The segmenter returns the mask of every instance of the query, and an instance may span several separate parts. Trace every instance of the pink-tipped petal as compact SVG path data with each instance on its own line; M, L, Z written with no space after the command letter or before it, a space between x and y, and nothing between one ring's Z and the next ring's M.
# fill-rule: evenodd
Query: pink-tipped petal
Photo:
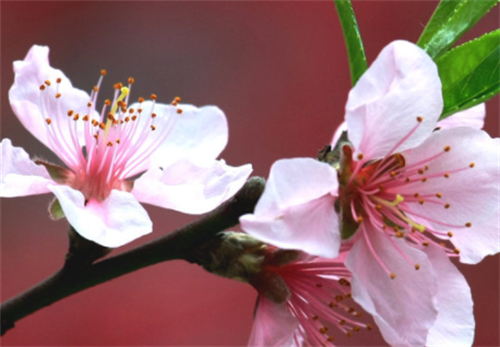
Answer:
M457 127L469 127L477 129L482 129L484 126L484 120L486 111L484 102L469 109L456 113L438 122L437 125L440 129L449 129Z
M152 168L134 182L132 193L141 202L192 214L201 214L212 210L231 197L243 186L252 171L252 166L249 164L238 167L233 167L226 165L224 160L209 160L202 166L185 158L162 170L158 168Z
M416 117L422 117L422 121L416 130L397 148L398 152L411 148L421 143L432 132L441 113L443 105L441 90L441 85L436 65L424 51L412 43L404 41L394 41L383 49L375 61L359 80L355 87L351 90L346 107L346 117L349 138L356 150L355 155L362 152L366 158L375 159L383 157L389 153L398 143L402 139L410 133L419 124Z
M166 167L182 158L191 158L216 159L228 143L228 127L226 118L222 110L214 106L207 106L199 108L191 105L180 104L177 108L182 110L173 130L166 140L154 154L152 158L154 163L162 167ZM157 105L155 108L159 106L159 111L164 112L161 105Z
M340 235L338 231L338 217L334 209L334 195L338 189L337 175L335 170L327 164L309 158L281 159L273 164L264 192L256 206L254 214L249 214L241 217L240 222L243 229L251 235L281 248L302 250L311 254L328 257L337 257L340 244Z
M12 146L11 139L3 139L0 144L1 150L1 162L0 197L15 197L42 194L50 192L50 190L47 186L54 183L51 178L45 167L41 165L37 165L30 160L29 156L22 148Z
M372 314L386 341L393 346L425 346L426 338L437 317L437 303L438 278L426 254L410 246L400 239L394 240L398 246L414 264L408 263L382 232L374 230L368 230L370 240L377 255L380 259L376 260L365 239L361 238L357 241L347 257L346 266L353 274L352 283L352 293L354 300L360 304L366 311ZM397 276L392 280L388 273L380 266L380 260ZM420 270L415 270L414 263L420 265Z
M255 318L248 345L250 347L269 347L292 346L294 345L293 335L299 324L297 319L293 317L284 304L275 304L264 297L260 296L257 305Z
M60 131L58 135L60 143L56 144L49 139L48 127L46 123L47 118L51 119L53 127L58 126L62 129L73 129L75 125L72 117L67 117L67 111L72 110L82 116L88 114L87 104L90 99L89 95L84 91L74 88L69 80L62 71L52 68L49 63L49 48L35 45L30 50L24 60L14 62L15 81L9 92L9 98L13 111L28 131L56 154L61 150L60 145L73 146L74 142L70 135L71 131ZM84 144L83 129L83 123L80 119L77 123L77 140L80 144ZM44 91L40 90L40 85L44 85ZM60 83L55 82L58 78L62 79ZM57 92L62 95L56 99ZM44 83L49 80L50 86ZM97 114L89 115L97 118Z
M438 281L439 287L437 296L439 309L437 319L430 331L425 345L429 347L440 347L471 346L473 342L474 338L475 323L473 313L473 303L469 286L464 277L451 262L445 253L436 246L432 245L424 249L433 265L438 277Z
M442 194L442 198L433 200L438 201L441 205L434 203L412 204L411 209L414 213L440 222L465 228L466 223L480 223L498 209L499 193L500 195L498 179L500 175L499 161L500 155L500 149L496 140L491 138L486 132L471 128L462 127L434 132L424 143L406 155L406 165L410 166L436 154L443 153L439 157L428 164L428 169L423 176L430 178L425 182L403 186L401 190L411 194L418 193L422 196L429 196L434 197L438 192ZM436 228L441 230L453 228L436 223L430 223ZM449 204L448 208L444 207L445 202ZM444 176L449 172L449 177Z
M475 224L470 228L462 229L457 229L454 231L454 235L451 239L452 243L460 250L460 262L468 264L476 264L483 260L487 255L494 255L500 252L500 206L497 206L497 210L492 215L482 222Z
M56 196L61 206L68 221L81 236L87 239L106 247L118 247L130 242L152 231L152 223L146 211L137 201L132 194L125 192L116 190L112 190L110 195L102 202L92 199L86 202L82 193L67 186L48 186Z

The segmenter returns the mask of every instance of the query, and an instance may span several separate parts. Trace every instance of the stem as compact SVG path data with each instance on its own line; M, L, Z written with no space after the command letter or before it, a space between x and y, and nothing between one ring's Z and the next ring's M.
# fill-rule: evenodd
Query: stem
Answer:
M360 34L354 11L350 0L334 0L344 36L344 38L348 55L349 65L351 74L352 86L354 86L363 73L367 70L367 63L362 40Z
M213 211L203 216L198 220L162 237L126 252L90 265L77 265L73 262L66 262L64 267L50 277L21 294L1 304L1 335L13 327L15 322L49 305L73 294L123 275L160 262L176 259L182 259L191 262L196 262L193 251L210 240L219 232L237 224L241 215L252 212L264 188L264 179L257 177L252 177L236 195Z

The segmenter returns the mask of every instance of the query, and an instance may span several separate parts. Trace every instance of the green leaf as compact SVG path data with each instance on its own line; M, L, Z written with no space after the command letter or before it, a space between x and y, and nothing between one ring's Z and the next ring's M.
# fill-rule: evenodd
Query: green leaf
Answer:
M500 29L499 29L459 46L445 54L436 61L442 83L442 87L444 102L443 114L440 119L446 118L448 116L459 111L467 109L480 103L484 102L499 93L500 87Z
M360 34L353 8L350 0L336 0L334 1L341 24L343 32L348 55L352 84L354 86L363 73L367 70L367 63L362 40Z
M430 20L417 43L417 45L424 49L432 58L436 59L445 52L466 32L471 28L494 6L500 1L498 0L442 0Z

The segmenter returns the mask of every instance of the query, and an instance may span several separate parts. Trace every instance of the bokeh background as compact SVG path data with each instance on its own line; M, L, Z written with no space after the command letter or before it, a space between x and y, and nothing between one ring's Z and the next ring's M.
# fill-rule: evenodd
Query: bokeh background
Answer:
M133 97L157 93L160 102L168 102L179 94L185 102L199 105L216 104L226 112L230 129L229 144L221 156L233 165L253 163L256 175L267 176L271 164L278 158L312 156L329 141L336 126L341 122L350 80L343 38L333 3L329 1L251 2L115 2L43 2L1 1L1 138L11 138L15 146L23 146L28 153L56 161L55 157L24 129L11 111L7 94L13 81L12 62L23 58L33 43L51 46L51 65L62 69L77 87L88 90L97 82L100 69L106 68L108 72L102 91L111 93L112 84L134 76ZM192 346L196 345L245 346L250 332L256 293L247 285L213 276L197 266L179 260L146 268L70 297L21 320L0 340L3 346ZM67 249L67 221L52 222L46 213L50 195L1 200L1 301L25 290L59 269ZM392 40L403 39L415 42L437 4L433 1L355 1L354 5L369 62L373 61L381 49ZM458 265L469 281L473 293L477 325L475 346L499 346L499 256L487 258L477 266ZM154 223L154 233L114 252L120 252L167 233L197 218L148 206L148 211ZM471 39L498 27L499 15L497 9L487 15L464 39ZM488 116L486 128L492 136L499 136L499 106L498 97L487 104ZM385 345L378 332L364 332L347 342L351 345ZM342 345L345 341L338 337L336 342Z

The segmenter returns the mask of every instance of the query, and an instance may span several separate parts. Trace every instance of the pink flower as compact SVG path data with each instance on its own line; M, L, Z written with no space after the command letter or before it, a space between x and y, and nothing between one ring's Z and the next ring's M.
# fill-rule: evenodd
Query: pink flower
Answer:
M473 339L474 327L470 290L464 278L449 261L447 256L459 255L462 262L475 263L487 255L498 253L499 142L479 129L483 112L478 107L460 116L479 119L473 127L462 127L456 116L438 124L442 108L441 84L435 63L420 49L409 42L397 41L387 46L350 92L346 108L346 128L349 142L341 144L340 161L332 164L301 158L278 161L273 165L265 191L253 214L241 217L242 228L251 235L282 248L303 250L315 255L336 257L341 240L353 246L346 260L346 266L352 273L353 297L365 310L373 315L386 341L392 345L470 345Z
M14 62L15 81L8 94L12 109L26 129L58 156L67 168L39 161L32 161L22 148L13 147L9 138L1 142L2 157L0 189L1 197L15 197L53 192L70 224L84 237L106 247L118 247L152 231L152 221L138 201L193 214L205 213L233 195L245 182L251 171L251 166L231 167L216 158L225 147L228 137L227 121L222 111L214 106L200 108L177 104L181 99L175 98L172 104L157 104L155 94L146 101L140 97L138 102L128 105L133 78L129 79L128 88L117 83L112 101L106 100L102 109L97 110L97 100L105 70L90 95L73 87L70 81L62 72L49 66L47 47L33 46L24 60Z
M308 257L309 259L297 260L286 264L278 263L275 258L264 262L261 271L251 282L260 293L253 326L248 346L334 346L335 335L342 334L349 336L363 329L373 330L370 325L360 322L361 313L356 310L352 305L349 281L351 274L345 267L341 259L334 260ZM287 253L279 250L275 253Z

